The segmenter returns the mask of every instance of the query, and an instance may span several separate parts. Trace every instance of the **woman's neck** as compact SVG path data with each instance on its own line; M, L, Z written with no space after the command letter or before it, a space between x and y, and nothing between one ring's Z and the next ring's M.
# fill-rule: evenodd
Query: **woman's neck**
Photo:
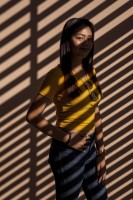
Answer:
M78 60L73 60L71 61L71 65L72 69L76 71L77 72L81 71L83 69L82 64L82 60L80 60L76 59Z
M74 67L72 67L72 69L75 73L79 73L78 74L82 72L83 70L82 64L80 65L78 65Z

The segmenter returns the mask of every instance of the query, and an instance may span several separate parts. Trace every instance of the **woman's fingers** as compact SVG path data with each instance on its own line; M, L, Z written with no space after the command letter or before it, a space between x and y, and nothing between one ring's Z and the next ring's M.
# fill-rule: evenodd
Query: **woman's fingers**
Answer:
M83 151L86 152L84 151L88 148L88 144L90 144L90 136L85 134L83 134L79 136L82 137L82 142L81 147L82 151Z
M101 166L97 167L97 171L98 170L97 172L99 177L99 183L104 182L106 179L106 167L99 167Z
M71 147L81 151L85 151L87 149L88 145L90 142L90 138L91 138L89 134L88 136L88 134L84 132L81 132L73 130L72 131L68 131L70 132L72 137L71 136L71 140L68 145L71 146Z
M106 166L105 157L101 155L100 154L97 158L97 172L99 179L99 183L104 182L106 179Z
M105 173L101 175L100 175L99 179L99 183L105 182L106 178L106 173Z

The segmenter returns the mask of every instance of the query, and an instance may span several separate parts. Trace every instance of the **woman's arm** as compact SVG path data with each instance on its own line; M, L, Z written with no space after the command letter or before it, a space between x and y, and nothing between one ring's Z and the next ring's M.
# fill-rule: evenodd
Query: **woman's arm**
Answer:
M99 183L102 182L104 182L106 178L106 169L105 154L105 150L104 146L103 137L102 122L98 106L95 111L95 121L96 135L95 140L96 138L97 155L97 171L99 178Z
M95 126L96 132L96 136L95 140L96 138L96 143L97 151L100 152L104 150L103 134L102 123L102 122L101 118L100 113L98 106L95 110Z
M56 127L49 123L46 119L42 117L42 114L45 109L47 105L50 101L49 99L39 94L38 94L33 102L30 107L27 113L26 118L27 122L31 124L39 130L47 135L63 142L67 142L69 138L69 134L62 130L57 127Z
M84 135L79 134L79 131L72 131L66 132L59 128L49 123L46 119L42 117L42 114L50 100L44 96L43 96L39 94L37 96L31 105L27 113L26 119L28 123L32 124L35 127L42 132L51 137L61 141L68 144L69 146L78 150L83 151L86 147L87 142L86 141L86 137L85 133ZM69 144L68 142L69 140Z

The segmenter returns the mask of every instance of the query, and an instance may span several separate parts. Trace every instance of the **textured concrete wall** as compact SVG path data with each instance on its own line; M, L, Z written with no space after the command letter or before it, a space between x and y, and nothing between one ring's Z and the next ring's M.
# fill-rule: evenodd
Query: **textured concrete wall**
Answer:
M48 1L40 0L0 0L2 11L1 18L2 30L0 34L1 42L1 56L2 62L0 67L1 75L1 166L1 200L54 200L55 196L53 176L47 161L50 141L49 137L31 127L25 120L25 116L32 99L35 95L45 73L58 64L59 60L59 44L60 34L64 24L70 17L85 17L91 20L95 26L95 47L94 66L97 71L97 75L100 82L104 96L100 106L103 124L105 145L107 150L106 161L107 159L107 187L110 200L130 200L132 190L131 186L132 180L131 174L132 170L131 164L132 160L131 156L132 150L131 146L132 142L131 133L132 133L131 90L132 83L131 58L132 54L131 49L131 23L131 0L100 0L96 1L84 0L46 0ZM55 124L55 113L53 103L47 109L48 118L51 123ZM84 200L85 198L81 190L79 199Z

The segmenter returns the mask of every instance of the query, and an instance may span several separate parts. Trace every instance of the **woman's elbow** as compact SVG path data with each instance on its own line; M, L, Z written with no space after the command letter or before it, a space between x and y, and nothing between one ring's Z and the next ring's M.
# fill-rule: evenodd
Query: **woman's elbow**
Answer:
M37 120L38 116L39 115L35 115L34 112L28 111L26 115L26 121L31 124L35 122Z
M26 115L26 121L30 124L36 125L42 118L42 111L40 112L39 110L29 109Z
M31 123L32 121L32 120L31 116L29 112L28 111L25 118L28 123Z
M32 123L38 121L39 118L40 120L40 116L41 116L43 112L46 107L47 101L49 100L43 99L45 98L40 95L38 95L33 102L27 112L26 116L26 120L28 123Z

